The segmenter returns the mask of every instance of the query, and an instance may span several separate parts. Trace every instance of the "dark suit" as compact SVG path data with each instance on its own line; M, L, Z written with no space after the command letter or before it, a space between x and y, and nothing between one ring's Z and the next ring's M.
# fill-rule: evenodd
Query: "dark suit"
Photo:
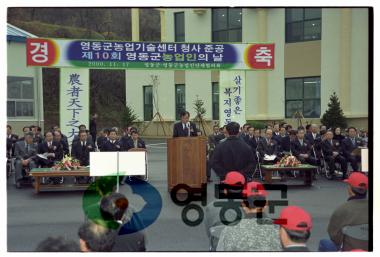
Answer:
M279 148L280 150L278 151L285 152L290 152L291 148L291 140L289 136L287 135L283 136L285 137L280 136L279 139Z
M22 178L23 178L22 171L23 166L22 164L22 160L26 160L29 159L29 163L28 165L29 169L32 169L37 167L35 159L36 159L37 149L37 148L36 144L32 144L26 145L26 141L18 141L15 145L15 149L14 154L16 158L15 163L15 177L16 181Z
M122 150L120 151L127 151L128 149L127 150L128 146L128 142L131 137L128 133L127 135L125 135L119 139L119 141L121 145Z
M272 139L270 140L269 145L266 138L261 138L261 139L259 142L258 148L257 148L261 158L263 159L265 155L265 154L270 155L278 155L278 145L276 140Z
M44 138L41 134L35 134L34 139L33 137L33 142L39 144L43 142Z
M90 132L90 136L91 135L93 140L93 144L95 144L96 140L97 132L97 126L96 121L95 119L91 119L90 122L89 128Z
M121 148L121 143L117 140L113 140L113 142L110 141L112 140L108 140L102 144L101 151L104 152L114 152L121 151L122 147Z
M256 155L256 151L258 146L257 141L256 141L254 136L250 137L249 134L245 139L246 143L250 146L254 154L255 157Z
M182 122L177 122L179 123L174 124L173 131L173 137L187 137L189 133L189 129L185 126L185 129L183 126ZM197 136L197 129L195 124L191 122L190 123L190 136Z
M313 157L312 158L311 149L311 145L308 141L304 139L302 143L302 145L299 139L298 138L291 142L291 151L294 156L302 163L307 163L313 165L317 165L317 159ZM300 154L307 154L308 156L307 158L301 157Z
M332 140L332 144L329 140L324 140L322 143L322 149L324 157L329 167L329 170L330 174L334 173L335 167L335 162L336 162L340 163L342 170L342 171L345 175L347 171L347 163L346 159L342 156L340 148L342 148L341 147L338 141L336 141ZM335 157L333 156L333 152L338 152L339 154Z
M50 153L54 153L55 156L53 157L47 157L48 159L39 158L39 162L41 165L41 167L51 167L53 166L55 161L59 161L63 159L63 153L62 144L58 143L60 142L52 141L51 146L49 149L48 144L46 141L41 143L38 146L38 152L39 154Z
M314 151L312 151L312 155L317 159L320 159L321 146L322 140L321 136L318 132L317 134L316 132L315 139L312 133L306 133L305 135L305 139L314 147Z
M351 138L347 137L345 139L341 141L342 147L343 156L346 158L347 162L350 162L352 167L354 171L358 171L359 168L357 164L361 162L361 157L356 155L356 156L350 154L354 151L352 150L354 150L360 146L363 146L363 143L361 139L356 137L354 140L354 143L353 143Z
M218 145L220 141L224 139L225 137L226 136L222 133L218 134L220 135L215 136L215 141L216 145Z
M81 166L88 166L89 164L89 153L95 150L95 146L90 142L87 141L83 147L81 141L76 141L76 142L72 144L71 154L74 158L79 160Z
M12 134L8 135L7 136L7 157L9 158L14 155L14 145L18 140L18 135Z
M231 136L226 139L226 141L216 146L214 153L212 158L211 165L217 175L223 180L226 174L231 171L238 171L242 173L246 178L250 178L254 170L255 166L253 154L251 148L244 142L239 138L235 136Z
M281 136L279 132L277 132L277 134L274 132L273 131L272 138L272 139L277 141L278 144L280 144L280 140Z
M135 148L134 142L132 138L130 138L126 143L126 151L131 150L129 149ZM144 148L144 149L146 148L145 143L141 138L138 138L137 143L137 148Z
M92 137L91 135L87 135L87 142L88 142L92 144L94 144L93 139L92 141ZM76 142L80 140L79 135L75 135L72 141L72 145L75 141Z
M108 142L108 138L104 136L99 136L101 137L98 137L96 141L98 142L96 142L97 144L97 148L101 151L103 143L104 144L107 140Z

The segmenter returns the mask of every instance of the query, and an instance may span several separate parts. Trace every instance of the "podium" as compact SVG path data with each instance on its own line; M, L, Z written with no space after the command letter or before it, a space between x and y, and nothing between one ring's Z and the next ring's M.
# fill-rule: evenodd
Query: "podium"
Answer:
M181 137L171 138L167 140L168 180L168 188L169 193L173 187L179 184L185 184L191 187L200 188L202 183L207 183L206 172L206 156L207 138L203 136L196 137Z

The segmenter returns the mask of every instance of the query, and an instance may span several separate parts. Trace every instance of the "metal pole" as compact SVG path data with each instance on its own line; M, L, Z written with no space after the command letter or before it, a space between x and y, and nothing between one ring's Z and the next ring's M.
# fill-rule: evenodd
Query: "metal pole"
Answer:
M119 152L117 152L117 187L116 192L119 192Z

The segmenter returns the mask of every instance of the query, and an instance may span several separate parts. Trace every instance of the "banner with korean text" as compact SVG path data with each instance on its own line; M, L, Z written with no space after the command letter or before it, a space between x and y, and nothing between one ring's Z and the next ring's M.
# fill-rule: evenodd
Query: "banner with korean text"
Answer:
M220 125L225 125L233 121L239 123L241 127L246 123L245 112L245 71L220 71L219 105L219 109Z
M275 57L275 45L272 43L244 43L239 44L223 43L178 43L156 42L133 42L111 41L85 40L73 40L41 38L28 38L26 43L27 65L32 66L55 67L75 67L109 69L115 68L120 69L162 69L185 70L193 69L204 70L270 70L274 69Z
M89 128L89 73L89 69L78 69L64 68L60 70L60 127L63 134L67 136L70 145L76 134L77 136L79 125L84 124L88 130Z

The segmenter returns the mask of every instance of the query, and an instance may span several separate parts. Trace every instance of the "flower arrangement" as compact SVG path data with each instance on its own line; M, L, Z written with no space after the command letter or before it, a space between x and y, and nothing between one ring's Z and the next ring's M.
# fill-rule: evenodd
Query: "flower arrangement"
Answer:
M295 167L301 164L301 163L295 156L291 155L285 155L285 156L281 158L281 160L276 163L276 166L281 167Z
M55 164L52 168L54 170L69 170L78 169L80 166L80 161L68 155L65 155L63 159L59 162Z

